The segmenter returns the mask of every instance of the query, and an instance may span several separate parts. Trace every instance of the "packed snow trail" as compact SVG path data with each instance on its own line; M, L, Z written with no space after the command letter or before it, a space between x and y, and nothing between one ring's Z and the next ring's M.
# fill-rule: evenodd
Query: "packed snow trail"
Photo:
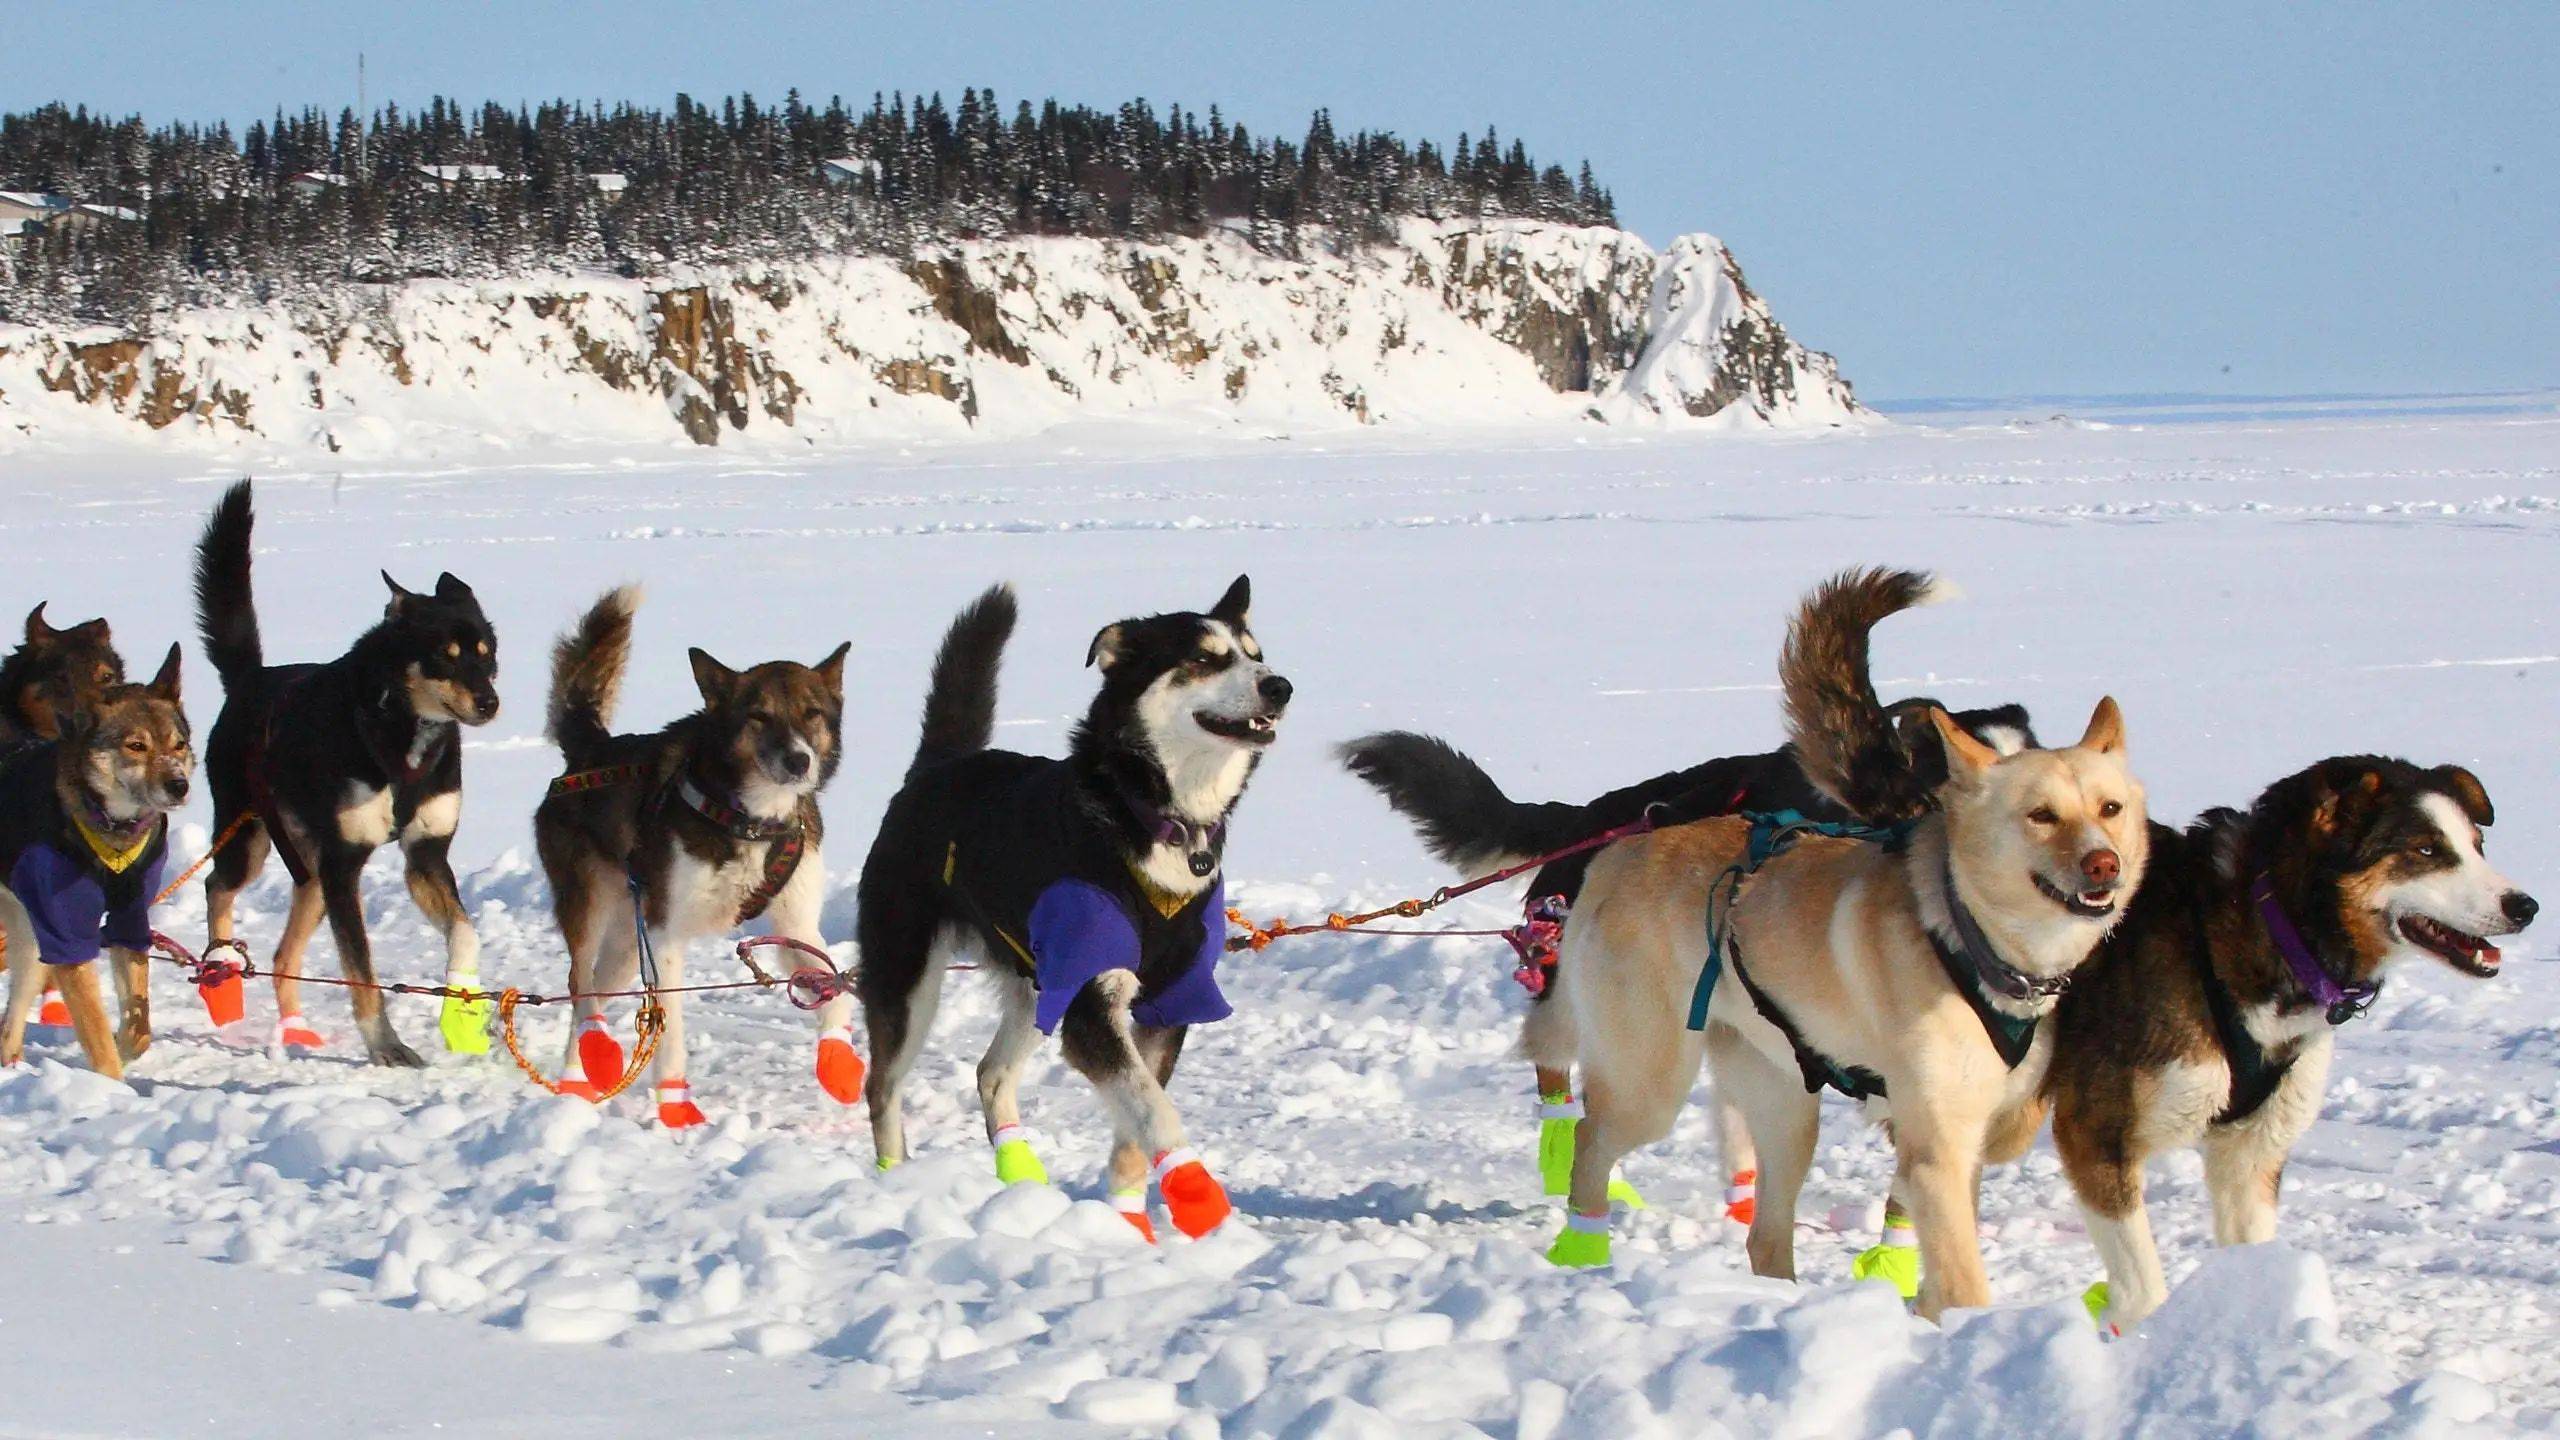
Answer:
M2447 1431L2560 1423L2560 997L2537 930L2494 982L2407 968L2341 1040L2330 1103L2287 1173L2280 1246L2212 1253L2195 1157L2154 1166L2150 1192L2177 1298L2135 1338L2102 1343L2076 1298L2100 1270L2048 1148L1985 1182L1986 1255L2002 1306L1933 1330L1845 1276L1891 1165L1882 1140L1833 1106L1807 1199L1802 1288L1748 1276L1700 1107L1629 1168L1655 1207L1624 1227L1615 1270L1564 1275L1539 1260L1557 1214L1537 1193L1526 1069L1507 1054L1522 1001L1498 941L1307 936L1229 961L1236 1019L1195 1032L1173 1092L1242 1217L1209 1241L1147 1250L1100 1198L1105 1125L1089 1088L1045 1054L1023 1092L1057 1189L998 1190L969 1079L993 1012L962 975L909 1093L915 1163L875 1174L865 1125L809 1081L807 1019L770 994L697 997L692 1073L711 1126L670 1136L631 1097L601 1111L534 1092L501 1054L403 1074L361 1067L336 993L310 1007L341 1050L295 1059L223 1044L173 970L155 988L162 1038L124 1089L79 1071L65 1039L0 1078L0 1198L35 1238L0 1263L0 1314L49 1330L42 1381L8 1381L5 1430L256 1430L262 1394L310 1425L375 1423L418 1385L370 1372L411 1362L559 1381L486 1410L551 1434L566 1425L781 1432L827 1415L874 1433L1049 1423L1097 1432L1300 1436L2118 1433ZM691 703L682 650L811 659L850 636L846 764L829 797L832 938L851 934L850 880L911 737L929 648L952 609L992 578L1023 587L1026 623L1007 660L1000 742L1054 753L1092 680L1077 664L1095 625L1134 611L1203 604L1239 569L1256 577L1255 627L1301 699L1236 822L1236 901L1256 918L1373 905L1443 883L1399 821L1331 763L1330 743L1389 724L1447 734L1522 796L1582 796L1666 766L1770 743L1778 627L1803 584L1851 560L1940 565L1971 597L1879 635L1886 690L2021 700L2056 715L2116 693L2157 815L2180 820L2332 751L2376 749L2475 767L2498 803L2494 853L2526 889L2552 893L2560 791L2547 757L2555 678L2560 421L2480 419L2096 430L1919 429L1824 443L1558 443L1334 448L1092 436L1042 446L720 467L642 457L485 471L262 478L261 618L279 659L335 654L376 602L379 563L412 585L448 567L488 597L503 640L507 715L472 742L460 849L491 983L555 989L564 974L526 823L557 758L536 737L541 648L602 585L651 582L623 718L653 725ZM28 603L113 616L128 655L192 630L183 556L220 477L178 463L27 461L0 548ZM387 862L369 874L367 908L388 979L433 980L441 954ZM179 1356L212 1395L152 1397L119 1380L132 1347ZM940 533L797 536L810 511L893 508ZM249 893L242 928L263 955L281 922L274 874ZM308 1367L240 1347L224 1313L286 1332ZM1514 918L1498 889L1434 915L1464 929ZM529 1053L556 1064L565 1019L535 1012ZM160 928L200 936L201 894L186 894ZM433 1006L394 1000L404 1034L430 1039ZM214 686L191 658L190 711L208 725ZM126 1296L137 1285L199 1300L212 1316ZM1127 528L1006 531L1085 519Z

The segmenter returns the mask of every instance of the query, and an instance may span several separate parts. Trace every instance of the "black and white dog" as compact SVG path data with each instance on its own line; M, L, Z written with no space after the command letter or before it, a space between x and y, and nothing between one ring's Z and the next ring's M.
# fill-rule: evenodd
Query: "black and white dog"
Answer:
M1017 616L1011 587L991 588L956 619L937 654L919 749L901 789L891 800L859 881L859 993L876 1064L866 1089L879 1165L890 1168L908 1154L898 1094L937 1008L945 969L958 951L983 956L1003 995L1003 1018L978 1070L980 1095L999 1176L1010 1183L1048 1178L1019 1124L1018 1073L1044 1034L1062 1031L1063 1056L1098 1088L1116 1134L1107 1177L1115 1205L1152 1240L1145 1190L1152 1173L1175 1227L1195 1237L1212 1232L1232 1211L1224 1191L1189 1146L1181 1120L1165 1093L1188 1028L1231 1013L1214 978L1225 935L1221 861L1229 818L1291 698L1291 684L1267 665L1249 626L1249 580L1240 576L1209 611L1162 614L1103 627L1087 652L1103 681L1063 760L990 750L998 663Z
M476 987L479 945L446 857L461 811L460 725L484 725L497 714L495 635L470 587L446 573L430 595L410 592L384 574L391 596L383 617L343 655L324 664L266 665L251 590L252 493L246 480L226 491L199 543L197 585L202 637L226 693L205 754L218 834L246 811L255 815L218 853L206 884L212 946L233 945L233 904L275 844L294 880L292 905L275 958L280 1044L313 1049L325 1043L301 1016L298 996L303 951L326 913L346 977L360 984L350 995L368 1054L378 1064L416 1066L424 1063L395 1033L377 990L357 880L370 854L395 838L405 854L410 896L445 938L448 985ZM449 1049L484 1053L487 1000L448 1000L442 1023Z

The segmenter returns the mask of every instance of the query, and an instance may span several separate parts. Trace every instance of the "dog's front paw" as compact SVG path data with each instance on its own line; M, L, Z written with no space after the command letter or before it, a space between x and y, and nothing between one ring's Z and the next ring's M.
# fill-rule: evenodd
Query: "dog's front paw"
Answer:
M1195 1240L1214 1231L1230 1217L1234 1210L1222 1185L1206 1169L1195 1153L1185 1147L1158 1156L1155 1168L1158 1187L1174 1227Z
M585 1082L591 1092L586 1098L593 1098L604 1090L620 1084L624 1078L626 1065L624 1050L600 1016L591 1016L580 1024L577 1035L577 1054Z
M371 1062L384 1067L419 1069L424 1068L426 1063L417 1052L394 1035L386 1035L369 1042L368 1049Z
M865 1064L852 1044L850 1029L839 1028L825 1033L818 1042L814 1072L822 1089L839 1104L852 1105L860 1099L865 1077Z
M679 1129L700 1126L708 1123L705 1114L691 1098L689 1086L683 1079L660 1081L656 1089L657 1093L659 1122L666 1129Z
M1566 1228L1557 1235L1546 1256L1550 1263L1563 1268L1595 1268L1609 1265L1613 1259L1608 1215L1589 1216L1568 1214Z
M128 1025L119 1029L116 1039L117 1049L122 1059L129 1063L147 1052L153 1041L153 1034L147 1025L141 1026Z
M993 1138L996 1169L999 1180L1006 1185L1033 1184L1049 1184L1049 1178L1044 1165L1019 1125L1009 1125L998 1129Z
M277 1044L287 1049L316 1050L326 1048L328 1042L322 1034L312 1027L298 1014L283 1016L278 1023Z
M488 1024L493 1006L485 991L476 988L476 976L449 977L448 985L466 993L447 996L443 1001L439 1016L439 1031L447 1051L456 1054L479 1055L488 1053L490 1047Z

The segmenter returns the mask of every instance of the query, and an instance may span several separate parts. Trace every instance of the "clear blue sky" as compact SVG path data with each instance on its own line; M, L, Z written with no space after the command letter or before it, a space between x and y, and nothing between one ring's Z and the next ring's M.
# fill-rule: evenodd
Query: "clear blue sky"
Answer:
M1590 158L1630 226L1658 244L1687 229L1720 233L1799 338L1832 350L1868 396L2144 391L2435 390L2560 385L2560 6L2540 0L2454 4L2102 4L1801 3L1295 3L825 4L794 0L522 0L506 4L284 0L0 0L0 109L61 99L157 119L245 119L306 102L348 102L356 49L368 51L374 98L643 99L749 90L764 98L993 86L1001 96L1223 104L1230 117L1295 133L1320 104L1345 128L1378 127L1440 140L1493 123L1551 161Z

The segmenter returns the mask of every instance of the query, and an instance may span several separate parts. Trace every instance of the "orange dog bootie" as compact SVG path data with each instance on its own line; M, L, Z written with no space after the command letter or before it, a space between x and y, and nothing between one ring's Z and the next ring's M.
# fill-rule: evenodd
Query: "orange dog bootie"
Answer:
M1174 1227L1195 1240L1215 1231L1234 1211L1222 1185L1208 1172L1194 1150L1186 1147L1159 1154L1154 1163L1154 1176Z
M691 1098L689 1084L682 1078L660 1080L656 1088L659 1120L662 1126L671 1129L687 1128L706 1124L708 1119Z
M822 1089L837 1102L847 1105L855 1104L861 1096L866 1071L864 1062L854 1048L850 1028L839 1027L824 1032L819 1039L815 1062L815 1075Z

